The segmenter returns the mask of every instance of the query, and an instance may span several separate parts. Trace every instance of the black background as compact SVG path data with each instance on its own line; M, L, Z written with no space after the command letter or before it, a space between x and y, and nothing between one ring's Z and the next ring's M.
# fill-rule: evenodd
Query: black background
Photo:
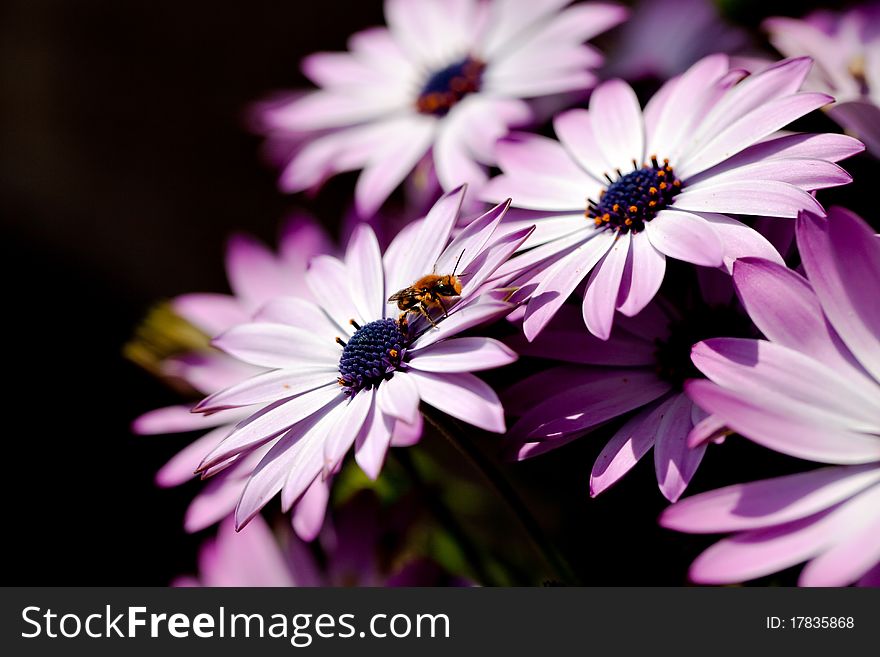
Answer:
M231 230L246 229L271 243L284 212L303 202L334 227L354 178L346 175L332 182L315 201L278 194L273 171L259 161L260 140L244 129L246 104L275 90L304 86L297 62L311 51L343 49L349 33L382 22L380 2L250 0L246 3L94 0L4 0L0 17L0 172L1 261L3 266L4 338L2 352L4 525L5 584L165 584L177 573L193 570L199 537L187 536L181 529L182 513L194 489L157 490L152 483L153 474L188 438L131 436L128 423L147 409L179 401L170 390L121 357L122 346L152 302L188 291L225 291L222 246ZM682 584L686 566L708 541L673 534L656 527L655 518L665 504L656 489L650 458L600 500L587 499L588 470L603 441L586 439L560 453L506 469L529 490L535 504L556 506L567 548L592 584ZM712 454L692 485L694 490L780 472L778 458L742 442L729 441L723 458ZM737 15L755 25L762 15L803 12L804 3L752 2ZM836 198L864 212L858 193L851 188ZM846 167L857 173L870 165L862 158Z

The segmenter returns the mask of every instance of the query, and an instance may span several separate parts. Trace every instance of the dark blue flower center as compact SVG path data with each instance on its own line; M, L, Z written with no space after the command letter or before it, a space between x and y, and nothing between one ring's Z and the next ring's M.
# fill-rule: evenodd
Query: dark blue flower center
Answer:
M380 319L359 327L352 319L352 324L357 330L347 343L337 337L337 342L344 346L339 363L339 385L345 387L345 394L353 395L363 389L370 389L377 386L384 380L388 380L400 366L407 347L407 338L397 321L390 319Z
M673 198L681 191L682 183L675 175L667 159L660 164L655 156L639 169L634 159L634 170L625 174L617 170L618 178L614 180L606 174L606 178L610 184L600 195L598 204L589 198L586 216L594 221L596 226L607 228L623 233L630 232L636 233L642 231L647 223L670 204Z
M485 64L479 60L469 56L463 60L433 73L425 83L416 102L416 106L419 112L429 114L444 115L457 103L468 94L479 91L483 72Z

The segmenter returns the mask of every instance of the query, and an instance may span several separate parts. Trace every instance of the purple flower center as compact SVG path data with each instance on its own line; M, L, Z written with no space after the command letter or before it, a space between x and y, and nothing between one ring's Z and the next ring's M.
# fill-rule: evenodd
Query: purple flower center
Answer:
M418 112L443 116L457 103L468 94L479 91L485 63L477 59L469 56L463 60L431 74L422 89L416 102Z
M681 191L682 183L675 175L667 159L661 166L656 157L652 156L651 161L640 168L633 159L634 170L623 175L618 168L616 181L606 174L606 178L610 184L600 195L598 204L589 198L585 215L594 221L597 227L607 228L623 233L630 232L637 233L643 230L646 224L670 204L673 198Z
M670 383L677 389L681 389L687 379L706 377L696 368L691 359L691 351L694 344L703 340L720 336L729 337L754 337L750 322L743 314L731 306L721 305L706 306L701 304L685 318L672 321L669 327L669 334L667 338L657 340L654 354L656 372L658 377Z
M407 338L397 321L390 319L380 319L361 326L351 319L351 323L357 330L346 344L338 337L336 341L344 347L340 358L338 383L345 388L344 393L352 396L361 390L376 387L383 381L389 379L399 367L407 347Z

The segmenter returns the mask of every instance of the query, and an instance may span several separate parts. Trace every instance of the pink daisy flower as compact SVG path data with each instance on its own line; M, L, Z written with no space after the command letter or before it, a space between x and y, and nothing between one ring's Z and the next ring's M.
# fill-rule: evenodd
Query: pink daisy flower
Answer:
M734 431L762 445L794 457L833 465L795 475L731 486L692 497L667 509L660 519L663 526L690 533L736 533L711 547L691 565L691 579L703 583L731 583L756 578L808 561L799 578L802 585L842 586L855 582L880 585L880 312L876 303L880 280L880 241L860 218L844 209L832 208L827 220L804 213L797 221L797 241L808 279L780 265L752 258L735 263L733 278L743 305L768 340L712 339L694 346L693 363L709 378L687 383L689 396Z
M538 338L528 343L522 335L510 345L522 356L542 358L558 362L515 384L502 396L506 408L519 417L508 433L514 441L516 458L521 460L549 452L621 417L627 418L598 455L590 476L590 493L594 498L621 479L653 447L656 478L662 495L675 502L688 486L707 449L704 442L692 448L687 442L688 435L699 435L705 439L717 438L723 424L694 404L682 388L685 380L697 374L690 360L691 345L704 338L730 334L731 329L745 335L752 334L752 324L736 304L728 276L705 277L703 294L689 295L687 304L651 303L635 318L622 317L606 342L583 331L580 313L572 305L565 305ZM535 398L535 390L541 390L540 398Z
M424 219L409 226L393 241L383 257L371 227L362 224L354 233L343 260L328 255L313 258L305 279L316 301L287 298L268 303L251 322L232 328L213 341L217 347L242 361L271 370L206 398L195 410L207 413L256 404L261 408L239 424L203 461L199 469L209 475L267 446L269 451L253 471L236 509L236 527L242 527L279 491L283 509L288 509L311 487L337 469L353 444L357 462L370 478L379 475L389 444L412 445L421 435L420 401L489 432L504 432L503 410L493 390L471 372L513 363L517 356L501 342L483 337L455 337L462 331L511 312L513 305L501 299L507 292L492 294L489 279L530 234L529 228L500 236L495 233L508 205L501 204L475 220L450 241L464 192L461 188L442 197ZM443 276L457 272L459 286L430 318L413 314L408 324L397 320L400 309L387 299L432 271Z
M863 150L861 143L841 135L777 134L778 129L833 100L828 95L798 91L811 66L808 58L786 60L753 76L729 68L727 56L712 54L663 86L642 110L633 90L622 80L607 81L594 90L588 110L576 109L558 115L553 122L559 141L524 133L498 142L497 155L503 174L490 181L482 192L485 201L511 196L518 208L531 211L511 225L536 223L537 229L525 246L533 249L513 259L501 272L520 275L517 283L533 287L523 326L526 336L532 340L585 278L583 317L590 332L603 339L609 338L616 311L630 317L640 312L654 296L664 278L667 256L702 266L729 269L734 258L765 253L766 239L728 213L794 218L804 207L820 214L825 213L810 191L848 183L852 178L834 162Z
M770 41L785 57L808 55L814 59L815 66L806 83L810 88L832 94L837 102L827 110L829 115L843 127L862 139L873 154L880 157L880 2L872 2L843 12L815 11L801 20L777 16L766 20L762 26L769 32Z
M295 215L283 227L277 255L260 242L246 235L236 235L229 242L226 257L226 270L233 294L198 293L182 295L171 302L175 312L208 335L216 335L237 324L248 321L257 309L270 300L282 296L312 297L304 282L306 266L311 257L336 251L327 236L310 218ZM156 475L156 483L162 487L173 487L191 480L204 455L216 446L250 411L245 408L228 409L209 415L192 414L192 405L176 405L150 411L133 421L133 431L144 436L210 429L173 457ZM201 394L211 394L247 379L265 370L230 357L218 351L191 352L167 360L161 365L164 374L184 381ZM202 530L232 513L248 476L259 461L259 453L241 460L215 477L194 497L185 514L184 527L189 533ZM294 527L303 538L310 541L321 527L327 496L326 486L317 484L292 513Z
M583 42L626 19L626 9L614 5L589 2L566 7L568 0L385 0L387 27L366 30L351 36L347 53L317 53L305 59L301 69L320 89L287 103L269 105L260 120L271 138L298 141L279 183L288 192L309 189L338 172L362 169L354 195L360 215L370 216L429 151L441 183L446 191L463 183L478 185L486 179L484 164L491 164L493 141L507 133L510 125L523 125L532 117L526 99L593 86L597 80L592 70L603 62L600 53Z

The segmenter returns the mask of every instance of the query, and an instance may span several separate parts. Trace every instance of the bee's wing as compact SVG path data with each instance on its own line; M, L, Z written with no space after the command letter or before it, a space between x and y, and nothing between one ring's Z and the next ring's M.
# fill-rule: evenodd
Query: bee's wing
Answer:
M413 294L413 287L408 287L394 293L388 298L387 302L397 301L411 297Z

